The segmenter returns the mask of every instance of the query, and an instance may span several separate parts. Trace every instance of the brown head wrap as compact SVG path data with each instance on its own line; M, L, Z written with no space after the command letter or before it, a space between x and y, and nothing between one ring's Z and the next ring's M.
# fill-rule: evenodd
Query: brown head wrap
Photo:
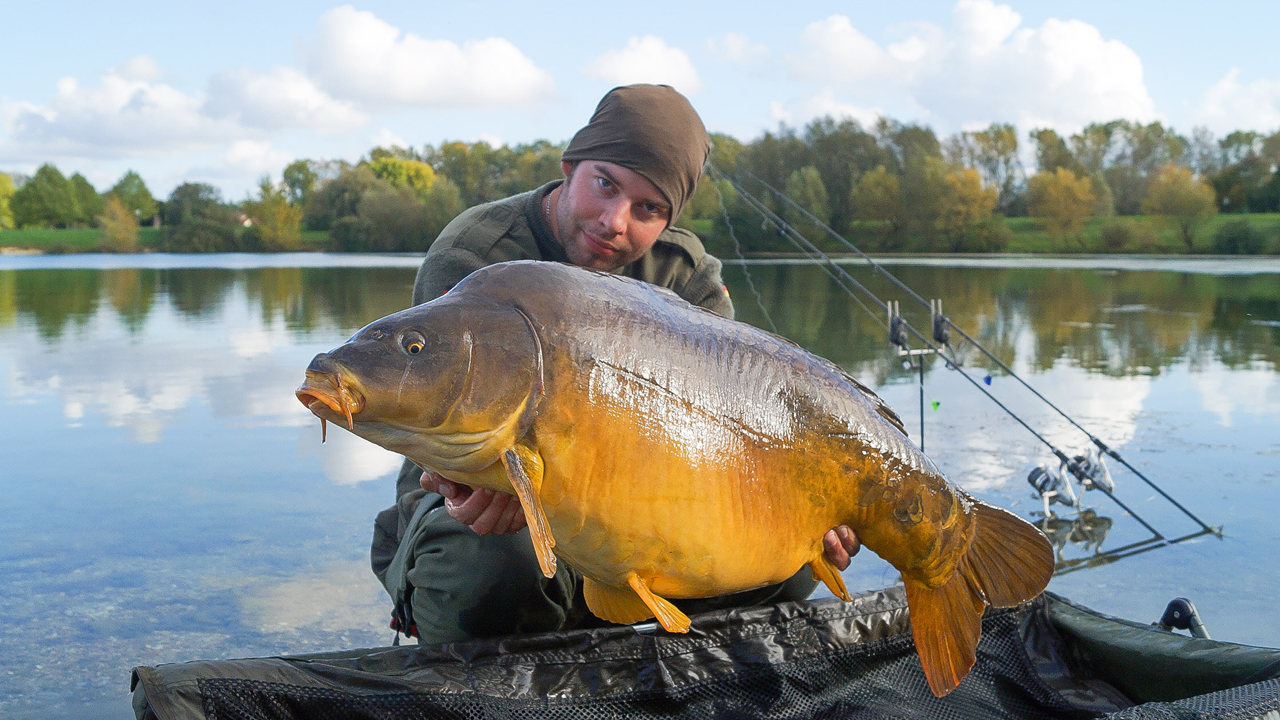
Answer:
M614 88L600 101L589 123L573 137L563 155L563 160L570 162L593 160L610 162L639 173L655 185L671 205L670 222L674 222L694 192L710 150L710 141L703 123L686 98L670 86L641 84Z

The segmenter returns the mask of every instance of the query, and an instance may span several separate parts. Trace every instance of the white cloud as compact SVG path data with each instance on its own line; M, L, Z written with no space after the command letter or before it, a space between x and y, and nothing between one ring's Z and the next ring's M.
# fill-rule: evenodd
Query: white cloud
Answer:
M886 114L880 107L867 108L837 100L831 88L826 88L815 93L804 96L788 104L776 101L769 103L770 117L773 122L789 125L803 125L815 118L828 116L838 119L853 119L865 128L873 127L880 117Z
M703 89L703 85L693 64L684 51L667 45L662 39L652 35L641 37L631 37L624 48L609 51L597 57L582 70L586 76L617 85L640 83L668 84L686 95L698 94Z
M729 32L718 38L711 38L706 41L707 50L711 53L736 64L751 66L764 61L768 59L769 51L766 45L751 42L745 34Z
M166 84L136 78L151 72L136 58L121 69L107 70L97 86L83 86L75 78L67 77L57 81L55 98L47 105L22 102L0 104L0 114L8 139L6 146L0 148L0 157L19 159L47 160L51 157L103 157L150 156L203 149L241 133L233 122L208 117L201 112L203 97L184 93Z
M317 38L309 53L308 66L311 76L336 96L380 106L417 106L449 108L525 105L546 100L556 92L552 78L508 40L495 37L458 44L451 41L426 39L403 31L372 14L346 5L325 12L320 18Z
M222 158L224 164L229 167L243 170L257 174L267 173L272 174L278 172L294 159L293 155L273 148L270 143L248 140L240 140L233 142Z
M327 433L327 439L322 445L320 425L317 420L302 429L300 436L300 448L306 456L316 452L320 456L323 472L327 479L338 485L352 485L389 476L399 471L403 462L402 457L347 431L346 427L330 423Z
M852 83L873 78L891 78L900 69L895 66L895 60L876 43L854 27L848 16L834 15L823 20L812 23L802 33L801 42L810 49L806 56L790 58L793 71L801 79L816 79L839 83Z
M401 137L389 129L385 127L381 129L369 139L374 147L388 148L398 147L407 149L411 147L409 143Z
M327 133L345 132L364 125L368 118L348 102L336 100L316 86L312 80L293 68L277 67L264 74L244 67L222 72L211 79L208 99L203 109L213 117L234 119L244 126L269 130L288 128L305 128Z
M1022 127L1049 126L1070 130L1091 122L1121 118L1148 121L1156 119L1155 105L1144 84L1142 63L1134 51L1119 41L1104 39L1096 27L1080 21L1049 19L1038 28L1021 27L1022 17L1010 7L987 0L961 0L954 6L950 30L927 24L917 24L910 35L884 47L858 30L847 16L835 15L809 25L801 35L808 52L788 59L795 78L820 82L861 107L870 104L891 104L895 112L915 111L925 119L952 127L1010 120Z
M1280 127L1280 81L1260 79L1243 86L1239 81L1240 69L1232 68L1226 75L1209 89L1196 115L1197 122L1208 126L1219 133L1225 133L1241 128L1253 128L1267 131Z
M116 67L115 73L124 79L138 81L153 82L159 79L162 73L157 63L150 56L140 55L125 61Z

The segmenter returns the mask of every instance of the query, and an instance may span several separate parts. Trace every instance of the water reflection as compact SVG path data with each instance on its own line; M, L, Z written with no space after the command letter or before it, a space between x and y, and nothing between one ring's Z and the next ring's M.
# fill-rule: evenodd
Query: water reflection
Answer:
M1035 371L1049 371L1060 359L1095 373L1118 376L1153 375L1184 359L1200 364L1213 360L1233 369L1264 361L1272 367L1280 357L1280 275L1222 276L1177 273L1029 268L965 269L909 266L893 268L896 275L927 298L944 298L947 315L1009 366L1022 363ZM746 288L742 273L750 272L770 316L783 334L849 367L873 367L881 380L904 373L895 363L884 362L883 318L851 304L819 267L800 265L738 265L726 269L741 318L768 328L765 315ZM850 268L851 274L883 299L899 299L907 318L918 327L927 328L927 312L882 278L863 268ZM968 354L973 365L992 371L997 366L975 353ZM1020 336L1031 339L1027 348L1016 345Z

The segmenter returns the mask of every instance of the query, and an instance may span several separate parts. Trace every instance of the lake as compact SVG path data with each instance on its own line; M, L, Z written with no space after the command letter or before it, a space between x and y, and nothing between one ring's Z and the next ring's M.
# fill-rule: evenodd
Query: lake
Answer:
M362 325L407 305L418 258L368 256L154 256L0 257L0 493L0 717L129 718L128 671L139 664L308 652L389 644L389 601L367 566L373 516L392 503L397 458L336 428L321 446L319 424L292 395L311 356L341 343ZM1049 442L1072 455L1086 451L1088 438L968 343L953 337L953 346L973 384L935 358L926 360L923 412L925 449L952 479L979 496L1043 525L1058 542L1061 568L1049 589L1106 613L1151 623L1177 595L1192 598L1215 639L1280 647L1276 558L1280 551L1280 259L970 258L893 260L887 267L924 298L938 298L955 323L1074 420L1113 447L1134 467L1205 522L1224 531L1171 543L1151 542L1150 530L1098 490L1084 493L1082 513L1055 504L1058 517L1047 523L1026 479L1032 467L1053 460L1047 446L975 388L983 387ZM881 311L867 312L818 266L802 263L728 264L725 275L741 319L776 331L836 362L884 396L918 442L922 417L919 376L889 346ZM1129 471L1112 461L1117 499L1169 540L1196 534L1201 527ZM929 312L864 267L844 266L881 298L900 300L904 318L927 333ZM868 551L845 574L853 592L892 584L898 574Z

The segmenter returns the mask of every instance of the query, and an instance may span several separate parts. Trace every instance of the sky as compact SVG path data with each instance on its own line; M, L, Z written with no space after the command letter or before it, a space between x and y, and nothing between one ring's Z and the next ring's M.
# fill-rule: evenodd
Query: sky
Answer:
M2 0L0 21L0 171L30 174L44 162L84 175L101 191L133 168L160 198L187 181L213 183L230 200L244 199L261 178L300 158L356 160L377 145L421 146L455 140L496 144L568 139L587 120L602 94L620 83L665 82L687 94L709 129L748 141L781 123L800 127L816 116L831 115L872 123L879 115L929 125L942 136L999 122L1014 122L1022 135L1036 126L1071 132L1090 122L1123 119L1164 122L1185 134L1203 124L1220 136L1235 129L1280 130L1280 53L1274 52L1274 28L1280 26L1280 4L1272 0L1209 3L1079 0L1068 3L967 0L904 2L711 3L467 2L252 2L21 3Z

